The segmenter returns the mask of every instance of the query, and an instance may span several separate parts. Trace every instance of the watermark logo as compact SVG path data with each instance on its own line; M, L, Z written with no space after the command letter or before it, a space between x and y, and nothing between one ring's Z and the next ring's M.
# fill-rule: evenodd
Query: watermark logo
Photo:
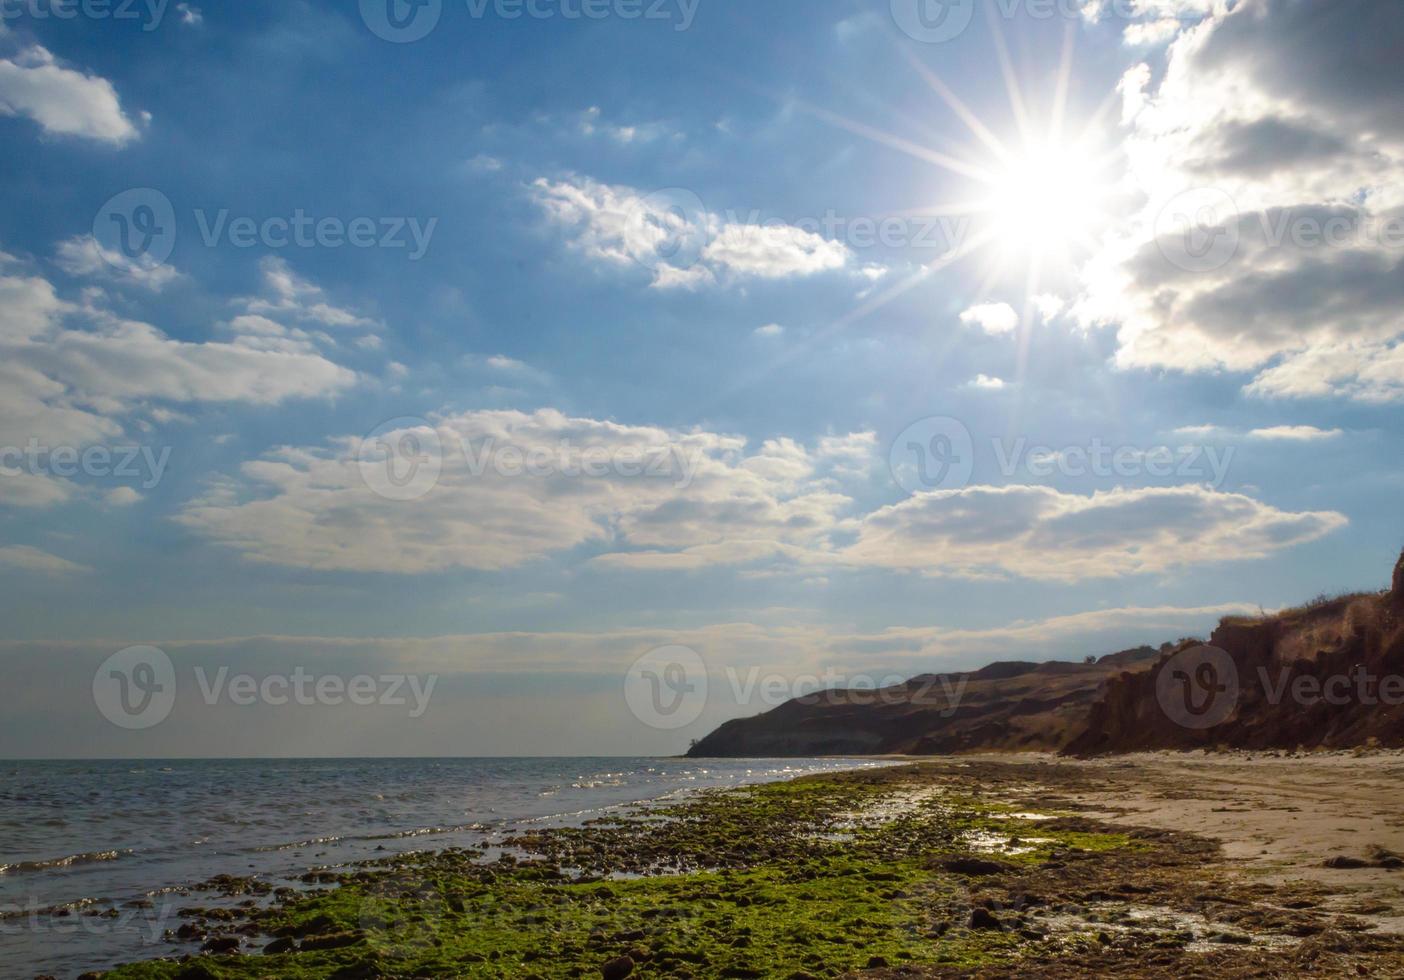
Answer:
M904 429L892 443L889 453L889 468L895 482L910 494L942 490L959 490L968 485L972 477L975 459L974 443L969 429L959 420L948 417L933 416L918 421Z
M365 484L376 494L387 499L404 502L420 499L433 490L441 476L444 457L442 440L436 428L426 419L414 417L405 417L388 421L377 427L361 442L357 458L358 469Z
M943 43L961 36L972 22L976 0L891 0L891 14L896 24L907 36L924 43Z
M711 227L708 213L702 199L695 192L682 188L664 188L641 198L624 214L622 234L627 251L641 265L655 273L665 266L686 271L700 262L711 238Z
M114 725L129 730L144 730L158 725L168 717L174 705L176 694L176 673L170 658L160 649L149 646L131 646L114 654L102 664L94 675L92 688L95 704L104 717Z
M142 31L147 33L157 30L163 22L170 0L0 0L0 22L17 20L24 18L36 21L58 20L63 21L81 19L99 21L140 21ZM186 5L180 3L178 10Z
M233 674L227 665L210 672L202 665L193 669L195 689L204 705L211 707L224 703L240 707L263 705L271 707L301 706L408 707L410 719L419 719L426 713L439 675L386 674L345 676L334 674L315 674L298 665L291 673ZM179 685L175 667L166 652L151 646L132 646L109 657L93 675L93 697L99 712L116 726L131 730L149 729L163 722L173 709Z
M1209 729L1226 721L1238 705L1240 694L1238 671L1233 659L1226 651L1213 646L1201 645L1188 648L1174 655L1162 665L1156 680L1156 692L1158 703L1166 716L1182 727L1195 730Z
M93 237L100 245L105 258L112 262L134 262L149 268L160 266L168 260L175 246L177 231L174 207L166 194L151 188L134 188L122 192L109 199L97 213L92 226Z
M672 645L652 649L633 662L625 677L623 694L631 712L638 720L655 729L676 730L691 724L699 718L706 706L708 697L708 675L705 663L697 652L686 646Z
M1175 196L1161 210L1156 218L1153 231L1157 247L1168 262L1185 272L1206 273L1222 268L1238 255L1241 239L1239 223L1240 212L1233 198L1220 188L1203 187L1190 189Z
M377 36L392 43L410 43L423 39L437 26L442 12L442 0L360 0L360 12L363 22Z

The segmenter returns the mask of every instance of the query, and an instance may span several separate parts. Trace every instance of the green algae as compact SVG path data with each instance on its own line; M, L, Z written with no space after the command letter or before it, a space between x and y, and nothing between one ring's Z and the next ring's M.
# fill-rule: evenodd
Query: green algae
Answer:
M1025 939L1012 930L955 928L937 912L969 905L969 882L938 867L940 857L963 852L962 835L972 830L1043 839L1032 850L1006 859L1011 864L1032 864L1069 851L1101 852L1141 845L1124 835L1096 833L999 816L977 799L927 798L866 824L861 813L889 798L899 785L890 770L886 775L842 774L701 795L660 815L643 811L591 822L583 827L536 831L509 841L520 853L487 864L463 850L386 859L338 876L338 888L297 897L257 915L249 928L301 948L274 954L202 956L187 962L159 961L129 965L107 975L120 980L421 977L597 977L604 963L628 955L636 977L821 977L869 967L928 964L970 968L1012 961Z

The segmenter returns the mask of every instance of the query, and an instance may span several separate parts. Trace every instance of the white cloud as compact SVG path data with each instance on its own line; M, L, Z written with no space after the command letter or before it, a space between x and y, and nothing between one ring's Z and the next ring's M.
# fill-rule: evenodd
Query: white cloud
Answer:
M181 276L168 264L156 263L146 254L134 259L106 248L90 234L76 236L59 244L56 259L58 265L72 276L102 279L119 283L135 285L157 293Z
M19 545L0 545L0 573L7 570L56 576L86 573L93 570L89 567L58 557L31 546Z
M355 381L356 374L325 359L308 341L286 336L269 337L236 329L230 342L195 342L173 339L152 325L120 317L102 306L102 290L87 290L81 303L60 299L52 284L40 276L10 270L0 276L0 444L25 446L31 438L50 445L86 445L121 434L124 418L144 407L153 419L169 408L152 402L237 402L271 405L293 398L322 396L345 388Z
M585 546L605 553L594 560L599 567L686 568L782 559L805 561L829 550L827 538L850 500L828 485L839 466L788 439L770 440L748 454L742 438L701 431L686 432L569 417L550 409L534 412L480 411L444 418L431 428L388 434L387 442L412 434L443 467L431 490L411 504L385 498L372 491L357 456L365 448L358 437L339 438L323 448L287 448L244 466L239 479L225 482L183 512L181 522L255 560L311 568L410 573L460 568L504 569ZM373 453L368 466L384 466Z
M758 336L765 337L778 337L784 333L784 327L779 324L771 323L762 326L755 329L754 333Z
M925 493L864 517L857 540L843 555L854 564L904 569L937 576L979 577L1008 575L1063 582L1165 571L1194 564L1260 558L1290 546L1314 540L1348 523L1343 515L1331 512L1284 512L1246 496L1194 486L1116 490L1085 496L1062 493L1049 487L1017 485Z
M1013 308L1006 303L987 303L971 307L960 314L960 322L970 325L974 325L991 335L999 335L1013 332L1018 327L1019 317Z
M1144 195L1145 207L1119 224L1123 230L1086 269L1089 290L1076 307L1083 322L1117 325L1120 367L1250 373L1247 393L1264 397L1342 397L1371 402L1404 401L1404 317L1404 122L1397 105L1404 75L1397 49L1404 40L1404 8L1397 4L1313 4L1287 0L1244 0L1235 4L1141 4L1144 13L1184 21L1158 72L1145 64L1128 71L1121 85L1128 134L1124 142L1132 182Z
M43 474L30 472L18 467L0 464L0 506L42 508L65 502L73 496L75 487L72 483Z
M142 498L140 493L131 487L117 487L107 492L104 496L104 500L110 505L122 507L131 506L139 502Z
M478 154L467 161L466 166L469 171L480 174L496 173L502 170L504 165L500 159L486 154Z
M1006 382L1001 378L989 376L982 373L976 376L970 383L970 386L978 389L989 390L1000 390L1006 387Z
M1005 575L1065 581L1163 571L1197 563L1257 558L1322 536L1346 523L1339 513L1287 513L1247 497L1195 486L1112 491L1084 497L1035 486L979 487L957 492L925 494L863 516L848 516L855 502L838 489L845 480L865 478L879 448L873 432L823 437L814 451L786 437L768 440L749 452L742 438L701 431L681 432L541 412L475 411L383 437L391 446L409 435L430 476L420 496L408 503L386 498L369 489L387 463L378 451L358 462L365 447L358 438L336 439L323 448L286 448L244 465L239 478L222 482L181 514L183 524L256 560L298 567L411 574L459 568L498 570L581 548L596 568L676 570L765 562L768 569L820 572L824 566L870 566L962 577ZM609 460L660 460L656 475L625 474ZM596 474L584 472L583 458L595 458ZM857 536L850 546L836 544L838 534Z
M60 66L52 54L41 45L33 45L11 59L0 59L0 115L24 116L37 122L47 134L82 137L120 147L140 137L139 132L122 110L118 96L112 84L103 78Z
M1261 439L1306 442L1334 439L1342 435L1342 430L1338 429L1325 430L1309 425L1284 425L1254 429L1248 435Z
M176 9L181 16L180 19L182 24L186 26L198 26L203 24L203 15L201 9L186 2L181 2L176 4Z
M706 212L695 196L683 191L667 191L647 196L629 187L605 185L586 178L576 177L560 182L538 179L531 187L535 200L551 220L563 229L571 246L594 261L617 267L635 266L653 272L653 288L697 288L752 279L781 279L806 276L847 268L853 257L847 246L796 226L732 222Z
M246 297L241 301L248 312L268 317L282 317L304 322L314 322L328 327L372 329L381 326L378 322L327 302L325 291L319 286L296 274L284 259L269 255L260 261L260 271L268 296Z

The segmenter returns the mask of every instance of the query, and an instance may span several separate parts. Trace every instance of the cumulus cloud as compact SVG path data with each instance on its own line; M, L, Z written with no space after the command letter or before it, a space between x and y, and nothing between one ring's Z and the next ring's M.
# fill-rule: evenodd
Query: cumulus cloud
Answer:
M32 546L20 545L0 545L0 572L15 571L53 576L61 576L85 573L93 570L88 567L53 555Z
M1253 437L1261 439L1306 442L1329 440L1342 436L1342 429L1322 429L1308 425L1282 425L1253 429L1249 434Z
M260 271L265 290L265 295L244 298L240 300L249 313L267 317L289 319L336 328L355 328L368 329L380 326L376 321L329 302L322 287L296 274L284 259L274 256L269 256L260 261Z
M238 402L271 405L293 398L321 396L348 387L356 375L322 356L310 342L286 337L271 338L236 330L229 341L194 342L174 339L150 324L118 316L102 305L102 290L87 290L79 301L62 299L48 279L24 271L11 261L0 266L0 445L25 446L32 439L48 445L87 445L122 433L125 419L143 408L154 418L169 407L160 403Z
M865 480L879 447L873 432L823 437L813 449L787 438L770 439L751 449L737 436L626 425L542 411L475 411L378 435L375 441L341 438L319 448L285 448L253 462L186 509L179 519L188 527L257 561L316 569L413 574L459 568L498 570L578 549L597 568L685 570L766 562L769 569L815 572L826 566L869 566L964 577L1003 575L1060 580L1162 571L1199 562L1255 558L1319 537L1346 523L1338 513L1287 513L1247 497L1196 487L1119 490L1082 497L1036 486L988 487L919 496L862 516L842 488L847 480ZM427 476L410 503L382 485L386 466L408 461L381 449L407 445Z
M988 334L996 336L1013 332L1018 327L1019 317L1016 311L1007 303L987 303L971 307L960 314L961 322L970 325L975 325Z
M90 234L73 237L59 244L55 261L65 272L78 277L103 279L118 283L134 285L157 293L181 276L178 271L168 264L158 263L145 253L134 259L105 247Z
M116 91L109 80L59 65L52 53L40 45L32 45L12 58L0 59L0 114L27 117L37 122L46 134L86 138L120 147L140 137L139 131L123 111Z
M1378 402L1404 399L1404 365L1397 350L1404 329L1404 125L1397 98L1404 85L1404 8L1397 3L1315 4L1289 0L1245 0L1235 4L1191 4L1156 12L1184 20L1159 71L1138 65L1121 81L1131 181L1144 192L1145 206L1087 269L1089 288L1077 309L1085 322L1116 324L1119 329L1118 364L1125 367L1250 373L1246 391L1265 398L1342 397Z
M750 279L781 279L806 276L848 268L854 256L847 246L800 227L784 224L735 222L706 211L698 198L686 191L666 191L648 195L629 187L605 185L581 176L559 181L539 179L532 184L533 197L549 218L563 229L572 247L593 260L612 266L647 268L653 273L652 287L692 289Z
M833 460L787 439L769 440L749 453L743 438L702 431L679 431L570 417L554 410L469 412L378 436L374 444L349 436L319 448L287 448L244 466L240 474L185 510L180 519L185 525L258 561L320 569L413 573L459 568L500 570L587 545L603 553L593 560L600 566L680 569L778 559L802 561L830 549L827 538L850 501L826 479L837 467ZM433 471L417 500L407 503L377 490L384 467L398 462L384 447L411 445ZM829 456L847 458L848 452L831 443Z
M1113 490L1085 496L1063 493L1049 487L1016 485L924 493L863 518L857 541L843 553L853 564L912 570L932 575L966 577L1013 576L1064 582L1163 571L1199 563L1260 558L1287 547L1319 538L1347 523L1345 516L1332 512L1285 512L1240 494L1224 493L1197 486Z

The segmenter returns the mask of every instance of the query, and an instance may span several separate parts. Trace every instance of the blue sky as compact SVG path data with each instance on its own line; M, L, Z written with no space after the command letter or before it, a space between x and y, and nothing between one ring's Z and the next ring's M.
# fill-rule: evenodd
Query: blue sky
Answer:
M0 724L0 753L11 755L672 752L722 719L766 706L727 688L724 671L888 677L1007 659L1073 658L1207 630L1220 614L1382 584L1400 545L1400 232L1398 5L1195 0L1046 5L976 0L969 26L951 38L920 37L903 2L660 3L635 20L607 2L593 21L550 3L540 18L445 0L428 35L404 44L377 36L373 2L134 5L132 18L54 17L47 2L8 4L0 38L0 136L9 165L0 196L1 447L42 451L0 458L0 608L18 709ZM133 732L106 725L89 690L97 663L134 643L158 645L183 673L197 663L265 676L313 663L325 674L392 669L442 678L424 718L343 710L179 706L163 724ZM714 694L691 725L661 729L630 713L621 686L637 657L674 644L698 650ZM377 446L401 451L407 433L436 454L437 478L409 500L376 491ZM136 474L55 472L54 448L148 451ZM967 474L922 484L910 446L962 457ZM157 203L157 248L122 255L112 207L144 229ZM284 224L298 216L364 232L363 248L338 233L287 242ZM638 453L689 467L661 479L618 470ZM500 465L503 448L568 464L524 474ZM571 469L588 448L606 461L599 477ZM464 455L487 445L495 455L476 473Z

